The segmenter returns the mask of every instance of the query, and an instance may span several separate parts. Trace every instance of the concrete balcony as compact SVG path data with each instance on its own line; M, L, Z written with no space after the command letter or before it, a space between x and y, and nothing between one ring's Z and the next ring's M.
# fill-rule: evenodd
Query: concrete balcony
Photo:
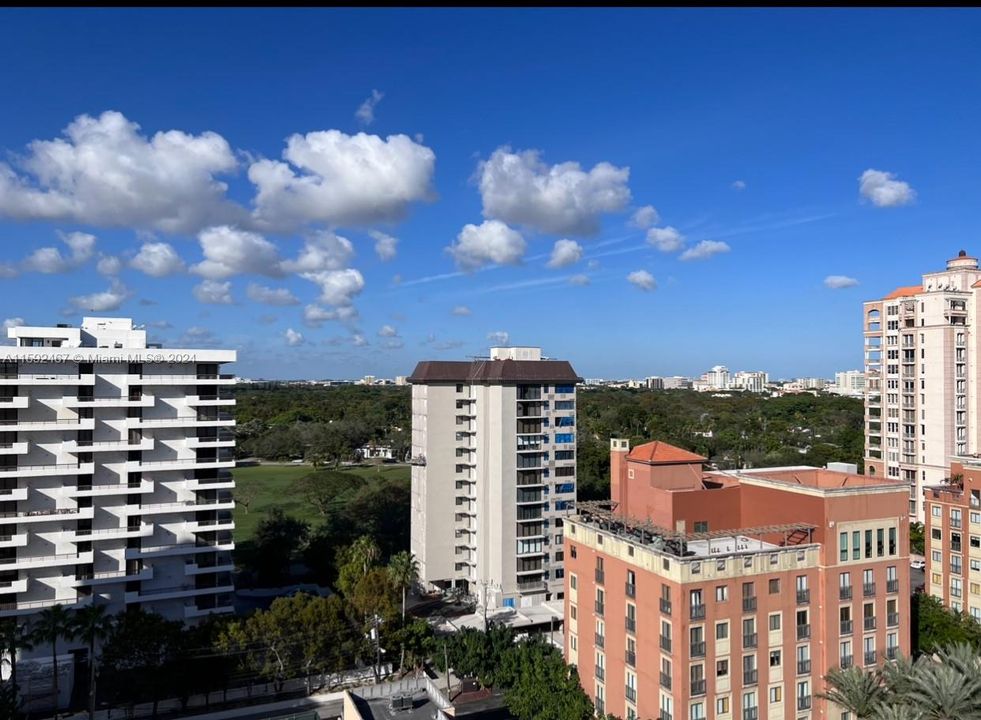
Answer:
M38 612L37 611L57 605L62 605L65 609L72 610L91 605L93 600L93 596L87 596L79 598L57 598L19 603L0 603L0 618L9 617Z
M0 548L21 547L26 547L28 543L28 537L27 533L22 533L18 534L0 534Z
M5 443L0 445L0 455L22 455L28 453L28 443L25 441L23 442Z
M184 615L185 619L191 619L198 618L213 614L228 614L234 612L234 607L230 605L224 605L211 608L198 608L195 604L185 605L185 610Z
M148 602L196 597L206 595L212 595L235 592L233 585L206 588L186 587L177 587L158 589L151 589L125 593L125 603Z
M77 577L69 583L71 587L93 586L120 583L130 581L136 581L149 580L153 578L153 567L147 567L135 573L128 572L124 570L118 571L111 571L94 573L85 577Z
M122 408L129 407L153 407L156 399L154 395L148 395L144 394L138 398L132 399L128 396L90 397L92 398L80 397L67 397L63 399L63 403L64 407L74 408L95 407L103 408L110 407Z
M235 419L231 417L220 417L216 419L200 419L195 415L168 418L151 418L147 419L133 418L127 420L127 427L145 428L186 427L234 427L236 423Z
M190 490L225 489L231 489L235 487L235 482L233 478L227 478L207 479L191 478L187 478L187 483L186 488Z
M236 380L234 374L205 375L187 374L168 374L164 375L143 375L132 381L143 386L164 385L234 385Z
M186 523L185 527L188 531L195 532L205 532L226 530L231 531L235 529L235 522L230 518L226 520L217 520L191 521Z
M236 463L235 458L221 459L208 459L184 458L182 459L156 460L135 460L126 462L124 470L128 472L153 471L164 471L190 469L230 469L235 467Z
M26 409L29 405L29 396L22 395L16 396L0 397L0 409Z
M209 552L232 551L235 547L234 541L209 544L196 544L192 542L137 548L126 548L125 553L125 559L137 559L149 557L161 557L185 555Z
M14 570L92 564L94 557L94 553L90 551L83 553L70 553L45 556L9 558L0 559L0 570Z
M143 480L137 485L132 486L125 482L120 482L116 479L94 482L90 485L73 488L68 488L67 497L88 497L118 495L146 494L154 492L155 483L151 481Z
M28 492L28 488L14 488L12 489L0 489L0 502L24 501L27 500Z
M215 395L190 395L186 397L186 405L194 407L233 406L236 404L236 399L229 397L222 397Z
M185 440L188 448L231 448L235 446L235 440L233 435L228 437L212 437L206 438L190 437Z
M152 450L156 444L153 438L144 438L136 442L132 442L124 439L113 441L91 442L72 440L66 441L63 445L63 449L67 452L71 453L88 452L102 452L145 451Z
M188 560L185 565L185 575L189 576L221 572L233 572L235 567L234 563L230 562L208 566L204 566L200 565L194 561Z
M7 594L22 593L27 591L28 583L27 577L14 581L8 581L0 582L0 594Z
M0 376L0 386L22 385L27 386L91 386L95 384L95 374L80 375L76 373L72 374L62 373L35 373L33 374L22 374L15 376Z
M154 525L151 523L143 523L139 527L133 528L126 527L86 530L78 530L74 531L71 539L72 542L92 542L104 540L111 540L132 538L139 537L151 537L154 531Z
M0 478L9 477L34 477L68 475L91 474L94 469L94 463L71 463L21 466L6 468L0 468Z
M34 420L0 421L0 431L9 432L33 432L93 430L95 425L94 418L81 419L77 418L67 418L63 419L38 421Z
M47 510L40 510L25 512L10 512L0 514L0 525L9 524L39 523L44 522L84 519L92 519L94 515L94 508L62 508Z

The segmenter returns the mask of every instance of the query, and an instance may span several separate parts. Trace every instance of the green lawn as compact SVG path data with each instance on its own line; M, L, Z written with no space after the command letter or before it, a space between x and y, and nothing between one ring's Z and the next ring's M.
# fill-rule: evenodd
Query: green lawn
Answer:
M289 515L316 525L320 518L316 510L301 496L293 492L291 485L296 480L312 472L313 468L308 465L263 465L259 466L236 468L233 472L236 482L253 482L260 489L247 514L242 506L236 505L234 512L235 527L234 538L237 544L252 538L258 523L268 509L279 506ZM369 479L399 479L408 482L410 475L410 465L380 465L350 468L343 471Z

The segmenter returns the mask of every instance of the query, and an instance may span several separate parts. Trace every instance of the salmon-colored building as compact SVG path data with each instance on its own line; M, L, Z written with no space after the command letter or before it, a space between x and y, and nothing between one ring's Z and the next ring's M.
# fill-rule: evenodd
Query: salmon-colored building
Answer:
M628 440L611 440L611 503L579 503L577 515L564 521L566 660L577 666L583 687L602 711L630 720L776 719L823 718L854 720L816 696L824 689L822 677L833 667L872 666L909 651L908 485L890 478L856 475L809 467L791 467L736 471L705 471L704 458L658 441L630 448Z
M962 457L951 463L947 483L924 489L925 521L924 525L926 565L925 574L925 590L942 601L949 608L969 614L981 623L981 459Z

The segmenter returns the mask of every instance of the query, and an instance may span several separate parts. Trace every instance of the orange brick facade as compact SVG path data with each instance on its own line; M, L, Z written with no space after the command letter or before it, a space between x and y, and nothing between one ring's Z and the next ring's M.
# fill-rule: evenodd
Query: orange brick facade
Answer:
M614 441L611 460L613 504L608 508L581 502L578 516L565 521L566 610L566 657L578 669L583 687L601 710L625 718L663 718L667 720L841 718L841 713L818 698L826 671L844 664L873 665L909 651L908 486L892 480L803 468L726 472L703 472L701 458L684 458L665 447L651 453L650 444L629 451L624 441Z

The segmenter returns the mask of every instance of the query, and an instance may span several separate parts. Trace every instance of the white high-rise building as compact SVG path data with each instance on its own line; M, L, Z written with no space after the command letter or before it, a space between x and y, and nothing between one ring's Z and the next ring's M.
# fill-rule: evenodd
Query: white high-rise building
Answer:
M924 521L923 486L941 483L949 474L950 459L981 452L981 385L978 381L981 341L977 333L981 303L981 274L977 259L963 252L946 263L946 270L924 274L920 285L899 288L887 296L864 304L864 328L866 367L866 472L902 479L910 484L910 517Z
M420 578L429 586L462 588L488 607L522 607L561 597L563 584L562 519L574 506L576 497L576 385L582 381L567 361L544 359L538 347L491 348L490 357L468 361L425 361L418 364L408 381L412 384L412 483L411 548L420 564Z
M724 366L714 366L710 371L702 375L701 381L706 384L707 389L716 390L722 390L729 389L730 385L730 374L728 368Z
M866 380L864 371L860 370L849 370L835 373L835 385L828 388L832 393L842 395L847 395L860 397L864 396L865 384Z
M0 348L0 617L25 618L57 603L71 609L98 602L114 614L134 605L181 621L232 610L232 475L234 443L229 386L235 383L233 375L218 374L221 364L236 361L236 351L211 349L166 349L147 345L145 332L127 319L84 318L81 327L15 327L7 331L16 344ZM30 662L18 668L22 689L30 672ZM49 662L49 649L35 650L39 664Z
M765 390L768 383L768 373L761 371L741 371L734 374L731 386L734 389L740 389L750 392L761 393Z

